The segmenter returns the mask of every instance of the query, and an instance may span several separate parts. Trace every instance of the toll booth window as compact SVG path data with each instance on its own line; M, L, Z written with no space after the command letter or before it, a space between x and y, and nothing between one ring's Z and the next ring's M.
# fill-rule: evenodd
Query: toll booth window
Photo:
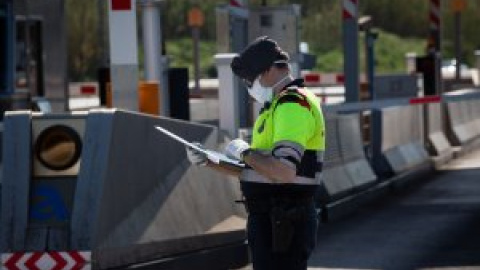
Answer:
M262 14L260 17L260 26L263 27L267 27L271 28L273 26L273 22L272 15L270 14Z
M67 126L61 125L55 125L44 130L38 137L35 143L35 149L34 147L35 154L40 162L46 167L50 169L59 171L68 169L77 163L81 154L82 143L79 134L73 129Z
M26 38L25 31L26 23L23 21L17 21L16 29L17 29L16 33L15 56L16 63L15 84L16 88L27 88L27 57Z

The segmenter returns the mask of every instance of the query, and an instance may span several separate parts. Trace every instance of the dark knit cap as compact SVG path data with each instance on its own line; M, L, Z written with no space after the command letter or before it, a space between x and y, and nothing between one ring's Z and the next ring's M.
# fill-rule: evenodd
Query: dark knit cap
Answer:
M288 61L289 59L288 53L282 50L276 42L267 36L263 36L258 38L248 45L240 54L234 58L231 64L231 68L234 74L245 80L250 84L261 74L269 69L275 61L281 60Z

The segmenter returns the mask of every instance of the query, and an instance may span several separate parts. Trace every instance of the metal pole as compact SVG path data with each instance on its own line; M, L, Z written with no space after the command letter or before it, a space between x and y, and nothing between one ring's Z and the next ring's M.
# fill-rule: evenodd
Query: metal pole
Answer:
M6 38L4 42L6 43L6 59L0 61L6 61L5 88L6 89L2 89L2 92L9 95L14 93L15 85L15 53L14 54L15 48L15 34L14 30L15 28L14 13L13 4L13 0L11 1L7 1L6 4Z
M194 66L194 74L195 92L198 93L200 92L200 72L199 61L200 63L199 54L199 47L200 31L199 27L192 27L193 46Z
M98 16L98 24L97 28L98 34L98 39L100 58L100 66L103 67L107 65L108 63L108 58L106 52L107 51L106 47L107 45L105 37L105 1L103 0L97 0Z
M248 18L237 16L231 14L230 19L232 35L231 37L232 51L238 53L242 51L248 43ZM237 91L236 98L239 121L238 123L240 128L248 127L252 125L252 122L250 118L249 97L244 83L242 83L239 79L235 77L234 80Z
M375 99L374 90L374 69L375 65L374 58L374 51L375 33L372 33L370 29L368 29L365 32L366 37L367 59L366 59L367 67L368 85L369 97L370 101Z
M130 0L121 4L114 5L115 2L109 1L109 31L111 78L112 86L112 106L120 108L135 111L139 110L138 87L138 57L136 5L134 0Z
M477 80L476 82L478 87L480 84L480 50L477 50L474 52L476 60L476 66L475 64L476 70Z
M30 76L31 69L30 68L31 48L31 44L29 31L30 19L30 10L28 0L25 0L25 16L24 27L23 31L25 36L24 45L25 52L24 63L21 63L24 65L25 71L25 75L26 85L29 92L31 93Z
M430 22L430 31L431 39L432 37L434 44L435 42L434 47L437 52L441 52L441 24L442 26L441 5L440 0L430 0L429 20Z
M454 23L455 43L455 56L456 60L455 73L455 80L460 80L460 76L461 58L461 12L457 11L454 16Z
M156 6L154 1L146 0L142 2L143 28L144 64L145 80L151 80L158 81L160 80L161 47L161 42L160 38L161 34L161 30L159 27L160 16L159 11Z
M345 102L357 102L359 99L359 92L358 55L358 21L357 23L358 15L358 5L357 0L343 0L343 37L344 59L345 90Z
M169 98L167 86L166 87L164 76L164 69L162 59L162 44L161 40L162 34L161 29L160 6L158 0L143 0L141 3L142 7L143 21L143 34L144 56L144 60L145 80L152 81L158 81L160 89L159 97L160 111L159 113L164 116L169 116Z

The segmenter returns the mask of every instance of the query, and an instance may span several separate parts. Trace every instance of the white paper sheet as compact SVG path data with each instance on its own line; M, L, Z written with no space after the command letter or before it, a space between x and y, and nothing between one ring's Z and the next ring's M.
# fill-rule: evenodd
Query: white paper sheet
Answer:
M155 126L156 129L164 134L177 141L200 152L205 154L209 160L217 164L224 163L226 163L237 167L244 168L246 165L238 160L227 157L225 154L212 150L208 149L204 149L190 142L189 142L183 138L159 126Z

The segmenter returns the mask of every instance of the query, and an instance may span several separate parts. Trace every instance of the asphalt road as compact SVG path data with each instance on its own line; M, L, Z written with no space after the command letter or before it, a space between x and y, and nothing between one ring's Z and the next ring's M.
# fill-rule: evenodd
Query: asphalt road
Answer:
M417 183L402 190L363 207L348 217L320 226L317 247L309 263L309 269L393 269L397 270L422 269L462 269L480 269L480 150L450 164L430 177L423 179L418 179Z

